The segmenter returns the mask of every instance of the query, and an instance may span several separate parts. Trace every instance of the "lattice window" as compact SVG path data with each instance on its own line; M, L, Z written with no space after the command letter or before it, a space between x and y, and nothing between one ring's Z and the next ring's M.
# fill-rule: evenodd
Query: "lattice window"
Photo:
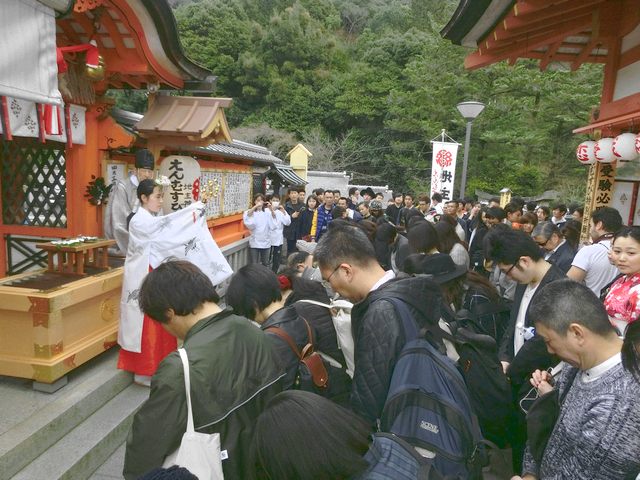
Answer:
M2 193L2 217L4 225L22 225L66 228L67 223L66 200L66 165L63 146L57 143L42 144L35 140L25 139L16 139L9 142L3 141L0 153L0 169Z
M255 174L254 172L253 177L253 184L252 189L253 195L260 193L264 194L265 192L265 186L264 175L260 174ZM251 199L251 206L253 206L253 199Z

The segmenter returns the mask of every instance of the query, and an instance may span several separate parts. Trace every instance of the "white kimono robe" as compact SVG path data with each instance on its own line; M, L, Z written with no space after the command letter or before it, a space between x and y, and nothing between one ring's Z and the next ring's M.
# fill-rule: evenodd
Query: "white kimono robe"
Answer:
M142 207L133 217L129 226L129 241L127 255L124 267L124 274L120 313L120 326L118 334L118 342L125 350L140 353L143 321L144 316L138 305L138 300L141 284L149 271L149 266L154 269L169 257L187 260L198 266L211 280L214 285L218 285L232 275L233 271L207 229L203 203L196 202L183 209L164 216L154 216Z

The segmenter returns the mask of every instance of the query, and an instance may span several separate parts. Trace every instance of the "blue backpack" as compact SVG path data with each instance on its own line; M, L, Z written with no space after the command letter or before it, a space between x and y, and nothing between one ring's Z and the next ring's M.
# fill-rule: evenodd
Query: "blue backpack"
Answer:
M406 341L394 369L388 394L380 420L380 430L395 434L415 447L427 450L434 455L433 462L435 470L443 476L459 479L472 479L481 478L481 468L486 462L481 431L473 409L465 382L455 363L423 337L407 305L397 298L383 298L394 306L401 319Z
M418 453L413 446L395 435L387 433L375 433L370 447L364 458L369 463L369 467L364 473L357 477L357 480L440 480L443 478L434 470L432 459L425 458Z

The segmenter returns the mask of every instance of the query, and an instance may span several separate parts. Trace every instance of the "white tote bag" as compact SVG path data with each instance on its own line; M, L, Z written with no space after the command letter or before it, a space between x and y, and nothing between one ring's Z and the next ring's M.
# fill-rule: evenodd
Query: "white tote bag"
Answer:
M163 467L167 468L174 465L186 468L201 480L220 480L224 478L222 469L219 433L209 434L195 432L190 393L190 377L187 353L183 347L178 350L182 361L184 372L187 407L188 411L187 422L187 427L178 449L166 458Z
M303 299L297 301L307 303L328 308L330 311L337 338L338 345L344 356L347 366L346 373L353 378L353 373L355 368L354 355L354 342L351 327L351 311L353 304L346 300L341 299L332 301L330 305L318 301Z

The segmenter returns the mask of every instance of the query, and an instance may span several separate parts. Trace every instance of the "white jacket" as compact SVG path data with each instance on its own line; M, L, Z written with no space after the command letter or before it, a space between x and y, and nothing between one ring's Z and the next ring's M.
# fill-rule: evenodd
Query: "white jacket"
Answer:
M256 248L263 249L271 247L271 230L275 228L275 220L270 210L258 210L249 215L250 210L243 213L243 221L246 227L250 230L251 234L249 242L251 248Z
M275 211L276 217L274 220L274 225L272 229L270 234L271 240L271 246L281 246L283 243L283 231L285 226L289 226L291 223L291 216L285 211L277 210Z

